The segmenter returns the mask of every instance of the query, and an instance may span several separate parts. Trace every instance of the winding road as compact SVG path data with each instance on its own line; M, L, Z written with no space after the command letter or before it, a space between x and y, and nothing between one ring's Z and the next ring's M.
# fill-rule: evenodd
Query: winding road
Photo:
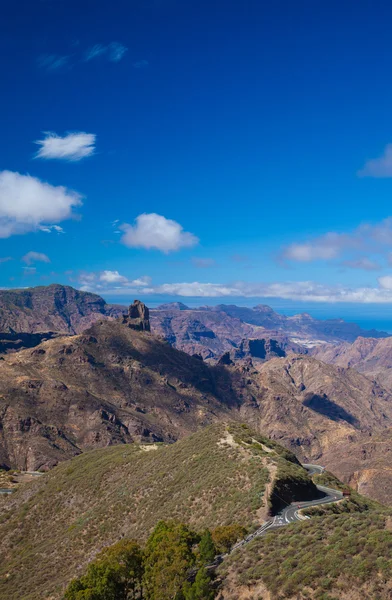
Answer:
M343 499L343 492L317 484L317 488L323 496L315 500L290 503L272 518L261 525L260 528L233 546L232 551L250 542L256 537L263 535L271 529L281 527L298 521L302 521L310 518L299 513L301 509L324 504L336 502ZM308 471L309 475L320 474L324 472L325 468L317 465L308 464L301 465Z

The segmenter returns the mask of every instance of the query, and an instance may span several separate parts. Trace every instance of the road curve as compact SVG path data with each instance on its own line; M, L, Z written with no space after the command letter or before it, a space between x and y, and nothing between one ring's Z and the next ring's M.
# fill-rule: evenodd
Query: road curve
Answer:
M323 496L315 500L294 502L288 505L284 508L272 518L261 525L260 528L233 546L232 550L240 547L250 542L256 537L263 535L272 529L284 526L298 521L302 521L310 518L299 513L300 509L330 503L337 502L344 497L341 491L333 489L324 486L316 485L317 488ZM310 464L301 465L307 470L310 476L324 472L325 468L318 465Z

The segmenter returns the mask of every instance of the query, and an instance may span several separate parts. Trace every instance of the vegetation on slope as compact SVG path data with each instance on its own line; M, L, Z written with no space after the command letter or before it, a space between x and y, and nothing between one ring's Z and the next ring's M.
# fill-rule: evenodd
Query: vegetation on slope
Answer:
M150 536L144 549L134 540L122 540L101 552L93 562L89 565L85 574L70 583L65 593L64 600L174 600L212 600L216 595L211 578L204 567L214 559L216 551L212 539L211 531L207 530L200 535L192 531L184 524L172 521L166 522L160 521Z
M33 483L27 484L1 503L0 524L0 598L10 600L40 600L48 595L58 598L64 584L88 564L102 548L116 542L123 536L144 541L159 519L176 519L186 523L196 530L237 523L250 530L259 524L267 510L266 486L277 465L287 463L287 469L300 467L282 458L286 451L277 447L270 453L243 444L237 445L224 425L214 425L171 445L139 446L135 444L115 446L88 452L60 465Z
M233 435L236 442L247 448L257 456L267 456L274 461L277 471L270 494L269 504L272 515L277 513L281 508L294 501L299 500L311 500L319 497L319 492L306 471L299 463L294 454L268 438L259 434L255 434L248 426L244 425L232 424L229 429Z
M390 518L385 510L365 510L359 496L357 512L345 512L353 508L349 501L344 501L338 505L341 513L336 515L327 511L334 511L332 506L321 516L276 530L264 537L257 538L245 548L233 553L220 569L220 574L224 579L222 599L231 600L238 598L239 591L243 586L247 591L247 599L254 600L265 597L260 594L264 585L274 599L294 598L298 600L312 599L323 600L357 599L366 600L385 600L390 598L392 593L392 531Z

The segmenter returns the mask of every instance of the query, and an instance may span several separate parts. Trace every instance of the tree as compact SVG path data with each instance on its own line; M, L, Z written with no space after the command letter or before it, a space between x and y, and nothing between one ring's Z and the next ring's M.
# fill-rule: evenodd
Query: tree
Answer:
M210 563L214 560L216 553L216 549L212 537L211 532L207 529L202 535L198 546L199 552L198 558L200 564L205 565Z
M184 587L184 596L185 600L213 600L215 597L215 592L212 587L212 581L205 568L198 569L194 584L186 584Z
M120 600L127 599L123 592L123 587L117 569L111 565L103 562L99 563L93 563L90 564L85 575L71 582L66 591L65 596L66 600Z
M137 600L143 598L142 589L142 582L144 570L144 556L141 548L135 540L124 539L105 549L97 556L97 560L105 562L117 567L121 579L124 587L124 592L126 600Z
M218 552L224 553L229 552L234 544L239 540L243 538L246 534L246 529L238 524L234 524L227 526L219 526L212 530L212 538Z
M88 566L86 574L70 583L64 595L66 600L143 600L142 584L143 570L143 555L140 547L134 540L121 540L121 541L103 550L92 563Z
M145 562L144 587L147 600L179 600L183 598L182 589L185 583L188 570L195 562L195 556L192 550L193 546L198 540L198 536L182 524L174 521L160 521L155 528L147 542L145 552Z

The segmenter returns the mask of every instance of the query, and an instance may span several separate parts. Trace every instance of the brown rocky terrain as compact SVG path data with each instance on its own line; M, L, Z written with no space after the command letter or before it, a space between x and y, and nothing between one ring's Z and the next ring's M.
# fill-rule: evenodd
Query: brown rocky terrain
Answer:
M113 321L101 320L81 335L60 337L46 341L34 348L7 355L0 363L0 466L32 470L50 467L65 459L92 448L137 441L174 441L211 422L237 420L248 423L258 431L264 432L290 449L303 461L317 461L352 483L354 474L361 470L361 455L354 456L358 445L392 427L392 397L384 388L352 369L347 370L320 362L311 357L292 355L254 364L249 358L226 365L210 366L198 358L177 350L148 331L148 312L142 304L135 303L130 309L129 315Z
M254 386L256 410L244 402L240 409L248 421L257 420L257 429L267 432L270 437L282 441L286 447L293 449L299 458L308 461L319 459L340 439L350 441L350 436L384 430L390 426L392 415L392 396L381 386L353 370L347 370L323 363L311 357L292 355L286 358L274 359L249 369L250 387Z
M0 465L30 470L49 467L86 449L137 440L154 441L173 441L201 426L228 415L229 408L239 403L229 373L222 367L209 367L201 360L174 349L148 332L148 315L141 304L135 314L135 305L130 308L130 316L112 321L105 320L98 322L81 335L61 337L44 342L36 347L5 356L0 364Z
M333 341L354 341L358 336L379 338L386 337L390 337L388 333L375 330L363 330L357 324L345 322L343 319L337 319L319 320L306 313L299 314L289 317L275 312L271 307L264 305L258 305L253 308L241 307L234 305L222 305L224 304L213 307L202 307L215 312L222 312L234 318L237 318L246 323L264 328L271 331L280 332L291 338L296 338L308 342L312 340Z
M247 339L264 340L268 346L273 339L278 350L269 354L264 360L274 356L282 356L281 349L285 355L289 352L305 352L308 348L328 342L354 341L359 335L365 336L386 337L388 333L375 331L364 331L358 325L338 320L321 321L304 314L287 317L277 313L267 306L261 305L252 308L240 307L233 305L203 306L195 309L191 309L181 302L175 302L162 305L151 311L151 320L152 330L163 337L172 345L191 354L200 354L205 360L216 359L226 352L235 353Z
M110 306L98 295L77 290L69 286L53 284L53 285L37 287L27 289L7 290L0 290L0 331L7 333L32 333L53 332L71 334L80 333L98 319L105 317L111 318L118 317L123 314L124 307Z
M389 389L392 389L392 338L379 339L358 337L352 344L345 343L334 345L327 345L323 347L315 349L312 353L318 359L328 363L333 364L347 368L353 368L369 377L377 380L380 384Z
M362 486L361 472L365 471L368 482L377 458L378 464L390 454L381 450L389 444L388 429L392 427L392 395L383 386L353 369L327 364L307 355L287 354L284 348L265 338L241 341L216 365L208 365L200 358L178 350L150 332L149 310L142 303L134 302L128 314L109 321L105 315L82 334L59 336L29 348L3 356L0 362L0 466L32 470L50 468L58 462L92 448L136 441L174 441L207 424L215 421L240 420L267 434L293 451L303 461L322 463L352 485ZM370 456L369 442L377 445ZM370 492L378 497L373 483ZM363 448L368 452L365 462Z
M249 357L261 360L268 360L272 357L283 356L290 352L307 353L306 348L292 341L285 335L276 331L270 331L262 327L246 323L223 312L206 309L191 310L181 303L172 303L174 304L163 305L157 309L150 311L152 331L165 338L172 346L191 354L200 354L204 360L217 360L227 351L233 359Z

